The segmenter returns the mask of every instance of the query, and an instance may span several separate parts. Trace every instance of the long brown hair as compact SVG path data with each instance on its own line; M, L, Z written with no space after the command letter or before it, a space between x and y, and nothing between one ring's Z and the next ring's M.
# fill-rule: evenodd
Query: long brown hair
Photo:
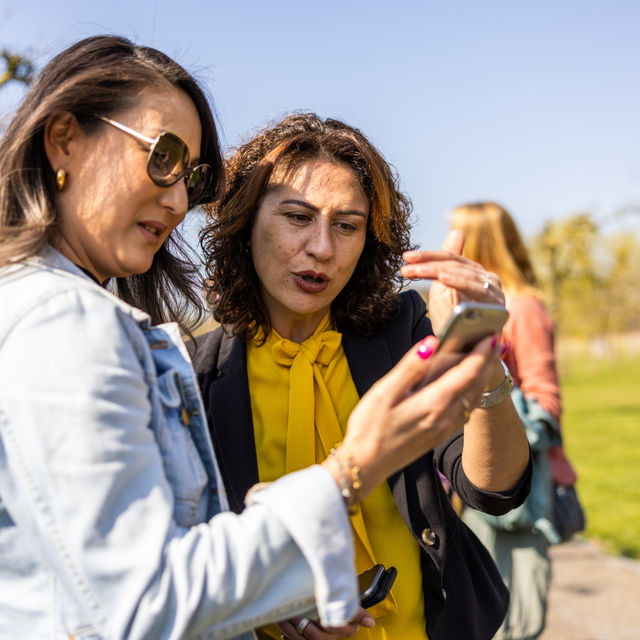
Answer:
M205 290L215 318L245 342L260 330L265 337L271 329L270 318L261 296L259 280L254 268L249 243L254 216L274 171L293 171L310 160L319 159L343 163L351 168L369 201L370 209L365 245L353 275L332 304L332 316L337 322L348 321L362 334L371 335L378 325L390 318L398 307L398 293L403 283L399 272L403 252L411 247L409 238L411 202L399 189L395 172L379 152L359 130L335 119L322 120L314 113L295 113L267 128L236 150L226 163L227 182L224 194L220 201L208 207L208 222L201 234L207 277Z
M133 105L142 89L163 84L180 89L191 98L199 114L202 130L200 157L213 168L214 178L208 199L213 199L223 186L223 163L215 124L208 98L193 77L168 56L152 48L135 45L125 38L113 36L95 36L78 42L57 55L45 66L15 114L0 144L0 266L19 261L37 253L55 237L57 214L55 206L55 176L44 151L44 130L46 122L53 113L63 111L72 113L86 132L91 133L100 125L98 117L110 115ZM199 293L200 279L197 268L189 258L180 234L175 230L156 254L149 272L116 279L111 285L124 300L147 311L155 323L167 320L178 321L185 330L201 319L204 307Z
M513 219L506 209L494 202L479 202L462 205L451 213L451 228L459 229L464 233L465 241L463 255L468 258L481 264L489 271L497 273L505 290L518 294L527 293L539 296L538 283L529 254Z

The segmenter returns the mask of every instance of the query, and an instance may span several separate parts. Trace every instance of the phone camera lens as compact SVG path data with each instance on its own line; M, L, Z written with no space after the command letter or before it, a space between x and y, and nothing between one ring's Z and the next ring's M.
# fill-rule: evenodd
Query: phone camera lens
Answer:
M465 316L467 320L477 322L479 319L479 315L475 310L471 309L470 309L466 311Z

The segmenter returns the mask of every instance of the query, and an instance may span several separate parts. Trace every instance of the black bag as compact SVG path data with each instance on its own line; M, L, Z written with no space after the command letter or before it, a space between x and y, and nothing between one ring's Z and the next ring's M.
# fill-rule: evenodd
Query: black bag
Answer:
M553 522L556 530L563 542L568 540L575 534L585 529L586 523L585 515L574 486L567 487L555 485L553 499Z

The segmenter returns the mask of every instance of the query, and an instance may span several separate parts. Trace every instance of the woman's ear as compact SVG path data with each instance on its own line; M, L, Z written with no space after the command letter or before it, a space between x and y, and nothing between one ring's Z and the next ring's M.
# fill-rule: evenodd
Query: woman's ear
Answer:
M71 142L79 132L79 126L76 118L71 112L61 111L51 115L45 125L44 134L44 146L47 157L54 173L61 168L68 170L69 158L69 147Z

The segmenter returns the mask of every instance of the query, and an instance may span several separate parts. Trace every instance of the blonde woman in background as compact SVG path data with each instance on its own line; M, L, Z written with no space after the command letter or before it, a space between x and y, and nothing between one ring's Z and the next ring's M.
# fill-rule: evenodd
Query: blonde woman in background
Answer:
M482 264L488 272L495 272L501 281L510 315L501 340L508 346L503 358L512 375L514 383L514 402L521 412L534 455L538 453L538 464L534 464L534 473L545 474L545 482L540 485L549 487L551 482L568 487L576 482L576 475L563 450L559 434L562 405L554 347L554 325L545 307L530 258L514 221L504 208L493 202L481 202L458 207L452 212L451 227L463 231L465 242L463 252L464 257ZM504 518L486 518L477 511L466 509L462 518L474 531L493 555L511 594L510 604L506 619L495 637L504 640L525 640L537 638L544 628L551 573L548 546L558 540L548 513L540 513L533 490L524 507L533 525L524 525L521 530L515 522L515 515L507 526L514 526L515 530L504 529Z

